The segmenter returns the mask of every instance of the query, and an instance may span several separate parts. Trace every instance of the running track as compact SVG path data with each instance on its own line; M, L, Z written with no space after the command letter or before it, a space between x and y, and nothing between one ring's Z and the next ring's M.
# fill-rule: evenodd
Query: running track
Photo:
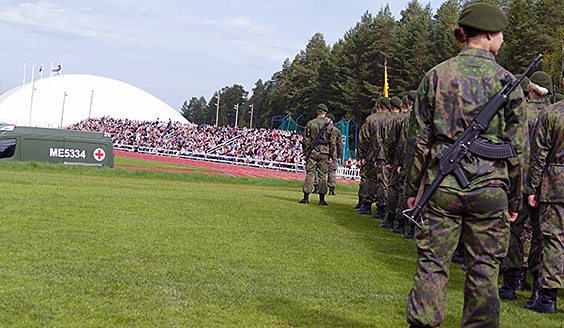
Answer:
M116 167L124 167L134 169L145 169L169 171L185 172L189 173L198 172L203 172L209 174L224 174L234 176L265 177L277 178L289 180L305 180L305 174L257 168L226 164L202 161L185 159L128 152L114 150L115 156L155 161L160 162L177 164L216 170L222 172L200 171L173 169L151 168L122 166L116 165ZM357 181L342 179L337 179L338 182L343 183L358 183Z

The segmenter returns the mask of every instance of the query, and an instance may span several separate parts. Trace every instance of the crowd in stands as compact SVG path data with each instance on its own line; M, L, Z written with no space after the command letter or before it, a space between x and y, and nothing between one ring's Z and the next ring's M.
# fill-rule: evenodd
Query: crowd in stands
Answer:
M217 155L236 158L242 158L247 161L258 163L267 161L282 163L302 163L302 134L292 131L230 127L218 127L207 125L195 125L169 121L138 121L126 119L115 119L107 117L86 119L67 128L76 130L106 132L110 134L114 145L130 146L137 149L144 147L177 151L183 155Z

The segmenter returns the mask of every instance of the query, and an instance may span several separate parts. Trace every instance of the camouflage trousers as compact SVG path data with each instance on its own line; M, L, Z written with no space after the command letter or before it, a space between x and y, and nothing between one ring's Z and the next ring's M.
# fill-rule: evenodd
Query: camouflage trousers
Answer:
M542 242L541 269L539 281L542 288L559 289L564 289L564 204L558 203L541 203L540 208L540 227L542 235Z
M404 169L402 168L401 172L400 172L398 181L399 189L399 193L397 202L396 207L396 218L402 217L403 219L403 214L402 212L408 208L407 203L407 197L405 197L404 192L404 186L406 177L405 173L406 173Z
M397 209L398 203L402 189L400 183L400 175L396 167L395 167L390 170L390 178L387 190L388 191L387 195L386 206L387 213L391 214L395 214Z
M361 185L359 189L359 196L361 200L365 202L372 203L376 202L376 198L378 187L377 170L375 166L373 161L367 160L365 164L361 166L360 175L361 173ZM362 178L364 173L364 179Z
M529 254L528 259L528 264L529 272L533 275L540 276L541 268L541 257L543 245L542 244L542 237L540 225L540 212L538 208L531 208L530 213L530 221L532 233L531 238Z
M313 192L314 186L314 181L316 177L324 177L319 179L318 184L318 192L321 194L327 194L327 182L325 178L327 176L328 166L328 155L315 152L312 152L309 157L306 163L306 178L304 182L303 192L309 194Z
M378 159L376 162L376 181L377 185L376 196L375 202L377 206L385 206L387 201L388 189L389 171L386 167L385 160Z
M330 162L328 168L327 183L329 187L335 187L336 185L336 173L338 165L338 158L337 160L333 159L331 163Z
M408 300L407 313L408 323L429 327L438 327L444 320L444 312L446 296L446 286L449 276L449 267L451 258L461 237L464 244L466 265L468 267L464 291L464 304L462 318L462 327L499 327L500 303L497 284L500 264L507 252L509 236L509 221L507 195L503 188L487 187L472 191L463 192L445 188L439 188L423 211L425 222L422 229L416 228L417 266L413 284Z
M531 207L527 205L524 205L520 212L516 221L512 222L510 228L510 235L508 252L502 263L501 269L506 270L517 270L527 266L529 254L532 235L531 220L531 215L538 215L538 210L534 209L531 212ZM524 204L526 204L526 196L523 197Z

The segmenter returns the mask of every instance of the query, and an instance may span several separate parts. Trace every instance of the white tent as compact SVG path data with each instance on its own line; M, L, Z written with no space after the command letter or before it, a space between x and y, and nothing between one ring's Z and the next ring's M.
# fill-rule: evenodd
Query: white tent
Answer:
M68 75L59 75L30 82L9 91L0 96L0 122L25 126L60 127L65 127L88 118L100 118L104 116L119 119L128 119L142 121L166 121L170 119L174 122L189 123L181 114L165 103L152 95L138 88L123 82L104 77L88 75L72 74Z

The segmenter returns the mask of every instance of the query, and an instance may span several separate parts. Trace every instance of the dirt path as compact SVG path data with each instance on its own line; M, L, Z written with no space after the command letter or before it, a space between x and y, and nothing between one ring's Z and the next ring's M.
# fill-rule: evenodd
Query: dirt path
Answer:
M297 173L265 169L226 164L201 161L169 157L136 153L120 151L115 150L114 152L115 156L148 160L166 163L170 163L210 169L221 171L221 173L217 172L204 171L204 173L211 174L225 174L235 176L266 177L279 178L289 180L303 180L306 175ZM188 172L196 172L189 170L152 168L136 167L128 167L134 169L150 169L167 171ZM342 179L336 179L340 183L358 183L357 181ZM127 166L115 166L118 167L125 167Z

